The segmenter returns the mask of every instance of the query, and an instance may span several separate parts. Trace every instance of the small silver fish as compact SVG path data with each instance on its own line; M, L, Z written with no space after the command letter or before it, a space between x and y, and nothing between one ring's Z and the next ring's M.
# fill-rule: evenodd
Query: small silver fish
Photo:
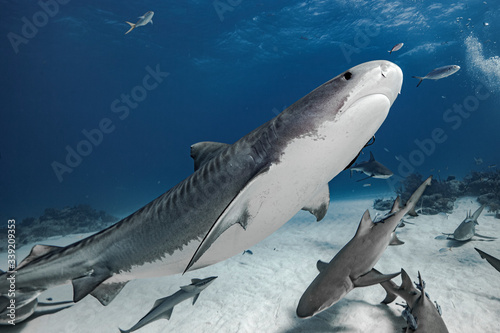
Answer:
M457 72L460 68L460 66L456 65L449 65L441 67L440 67L433 70L423 77L415 76L411 76L420 80L416 87L418 87L424 79L429 79L436 80L447 77Z
M136 24L127 21L125 22L131 26L131 28L124 34L127 34L137 27L143 26L148 24L149 23L153 24L152 18L155 12L151 11L146 12L144 15L139 17L139 19Z
M393 47L390 51L388 51L390 55L393 52L397 51L401 49L403 47L404 43L399 43L394 46Z

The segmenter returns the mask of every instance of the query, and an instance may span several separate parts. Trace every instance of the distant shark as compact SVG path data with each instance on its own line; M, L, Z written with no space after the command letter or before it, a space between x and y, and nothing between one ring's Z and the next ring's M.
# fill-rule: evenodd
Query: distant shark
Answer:
M144 26L148 24L149 23L153 24L152 18L155 12L151 11L146 12L144 15L139 17L139 19L135 24L127 21L125 22L131 26L131 28L124 34L127 34L133 30L137 27Z
M369 178L387 179L393 175L393 172L386 167L382 164L375 160L374 156L370 151L370 159L367 161L361 162L354 165L350 168L351 172L351 177L353 172L353 171L357 171L365 173L368 177L358 180L358 182Z
M299 318L310 317L328 308L339 301L354 288L374 285L391 279L400 274L399 272L394 274L384 275L373 268L391 242L395 230L403 217L417 202L427 186L432 182L430 176L416 190L403 208L399 208L400 197L397 197L390 212L376 223L372 222L368 209L364 214L355 235L335 256L328 264L318 260L317 266L320 273L309 286L300 299L296 312Z
M120 329L120 332L127 333L135 331L142 327L160 319L165 319L169 320L176 305L190 298L193 298L193 306L201 293L201 292L218 277L210 277L203 279L192 279L192 284L180 287L181 289L172 295L157 300L150 311L132 327L127 330Z
M471 240L473 236L475 236L491 240L496 239L495 237L491 237L480 235L475 232L475 226L478 225L477 220L486 205L480 206L471 217L471 212L468 213L465 219L456 229L453 234L442 233L448 237L457 241L462 241L462 242Z
M500 272L500 259L498 259L476 248L474 249L480 254L481 258L486 259L496 270Z
M15 275L17 311L25 310L23 319L16 316L16 323L28 317L35 309L33 302L42 291L62 284L73 283L73 299L76 303L90 293L104 305L109 304L129 280L176 274L214 264L244 251L273 233L303 208L320 220L326 215L330 200L328 182L349 164L383 123L402 86L402 70L396 65L387 61L372 61L354 67L323 84L272 119L231 145L218 143L201 143L193 146L191 153L195 160L195 172L152 202L103 231L65 247L36 245L28 256L17 266ZM8 323L8 293L12 272L0 273L0 323Z
M421 279L420 271L418 274L419 282L416 289L413 285L410 278L404 269L401 269L402 284L399 288L393 281L386 281L381 284L387 292L387 296L381 303L388 304L395 300L397 296L403 297L407 304L403 312L403 316L407 321L408 325L404 331L407 333L448 333L448 330L441 316L440 307L432 303L425 291L425 282Z

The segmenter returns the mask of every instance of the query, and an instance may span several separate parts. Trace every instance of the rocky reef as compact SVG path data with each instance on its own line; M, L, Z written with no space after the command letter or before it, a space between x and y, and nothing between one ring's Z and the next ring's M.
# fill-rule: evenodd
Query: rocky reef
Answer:
M445 180L438 178L434 178L431 185L427 188L416 208L417 212L424 214L431 215L437 214L442 212L449 213L453 212L454 203L457 198L463 196L475 196L480 204L485 204L488 210L495 213L496 218L500 218L500 170L490 170L486 171L473 171L461 180L457 180L455 176L450 176ZM424 177L417 173L410 175L402 181L396 192L401 196L402 202L406 202L412 194L423 181ZM393 200L388 200L376 199L374 203L374 208L378 210L389 210Z
M119 219L108 214L104 211L97 211L90 206L81 204L60 209L52 208L47 208L41 216L37 218L32 217L26 218L20 223L16 224L16 247L18 248L23 245L45 239L54 236L71 234L95 232L105 228ZM7 250L7 229L0 229L0 252Z

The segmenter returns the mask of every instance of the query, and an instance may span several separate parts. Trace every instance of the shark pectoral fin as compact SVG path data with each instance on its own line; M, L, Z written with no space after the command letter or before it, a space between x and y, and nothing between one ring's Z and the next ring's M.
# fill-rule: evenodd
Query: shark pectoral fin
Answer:
M389 245L393 246L397 245L401 245L405 243L404 242L398 239L396 232L393 232L391 235L391 239Z
M363 287L370 286L376 284L378 284L391 279L401 274L400 272L391 274L383 274L378 271L374 269L372 269L372 270L356 279L353 281L354 287Z
M111 275L107 269L103 268L95 268L88 274L83 276L72 280L73 290L73 298L74 302L78 302L91 292L104 281L110 277Z
M260 191L258 179L267 172L268 168L265 168L253 177L231 202L213 225L198 247L186 268L184 273L190 269L203 255L217 239L218 237L233 225L238 224L245 230L252 219L252 217L248 209L249 202L256 197L256 191ZM265 200L265 197L257 196L259 200ZM257 201L256 205L260 207L259 203Z
M193 306L196 302L200 294L199 292L198 294L197 294L193 297L193 301L192 304Z
M98 300L102 305L106 306L114 299L127 283L128 281L123 282L111 283L103 283L94 289L90 294Z
M194 170L197 170L209 161L214 157L218 155L222 150L226 148L231 145L225 143L211 142L205 141L207 142L200 142L192 145L191 148L190 155L194 161Z
M320 260L318 260L316 266L319 272L325 271L328 266L328 263L324 262Z
M316 217L318 221L322 220L326 214L329 207L330 199L329 186L326 184L320 188L306 205L301 209L307 211L308 211Z
M39 245L35 245L32 249L30 253L15 269L19 269L26 265L32 261L48 253L61 249L62 248L57 246Z
M388 280L381 283L380 284L384 289L386 292L386 296L382 302L381 303L385 304L389 304L393 302L397 297L396 291L398 290L398 286L391 280Z
M481 238L490 239L497 239L497 237L483 236L485 235L478 234L476 233L473 235Z

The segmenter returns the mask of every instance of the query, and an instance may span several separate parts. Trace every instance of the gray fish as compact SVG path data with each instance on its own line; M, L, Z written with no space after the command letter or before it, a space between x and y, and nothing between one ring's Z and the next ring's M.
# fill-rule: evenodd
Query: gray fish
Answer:
M447 65L449 66L445 66L437 68L428 73L426 76L422 77L416 76L411 76L420 80L416 87L418 87L424 79L438 80L449 76L457 72L460 68L460 66L456 65Z
M500 259L498 259L482 251L477 248L474 249L480 254L481 258L486 259L496 270L500 272Z
M157 300L150 311L134 325L130 329L126 330L119 329L121 333L127 333L135 331L142 327L160 319L165 319L169 320L176 305L190 298L193 298L193 305L194 305L202 291L211 284L216 277L211 277L203 279L191 279L192 283L189 285L180 287L181 289L172 295L167 297L161 298Z
M152 18L155 12L151 11L146 12L144 15L139 17L139 19L135 24L127 21L125 22L131 26L131 28L124 34L127 34L137 27L144 26L148 24L149 23L153 24Z
M401 49L403 47L404 43L399 43L394 46L393 47L390 51L388 51L390 55L393 52L397 51Z
M398 207L401 198L397 197L390 212L376 223L372 222L368 209L364 214L355 235L335 256L329 263L318 261L317 267L320 272L306 290L300 299L296 312L299 318L310 317L328 308L339 301L353 289L357 287L364 287L380 283L391 279L400 274L399 272L394 274L384 275L373 268L383 254L388 245L394 241L395 230L403 217L417 202L427 186L431 183L432 176L425 180L413 194L403 208Z
M410 278L404 269L401 269L402 284L398 287L393 281L386 281L381 283L382 287L386 290L387 294L386 298L381 302L385 304L389 304L399 296L403 298L407 303L403 315L407 321L408 325L405 331L407 333L449 333L446 325L441 316L441 309L439 305L434 305L425 291L425 282L421 279L420 271L418 274L419 282L416 289L413 285Z
M379 162L375 160L374 156L370 151L370 157L368 161L361 162L356 164L350 168L351 174L352 175L353 171L364 172L368 177L358 180L358 182L369 178L386 179L392 176L393 172Z
M16 267L16 303L17 311L24 307L32 307L32 301L45 290L71 281L73 288L73 300L77 302L90 294L104 305L108 305L130 280L177 274L211 265L243 252L273 233L302 209L310 211L319 221L326 215L330 200L328 182L345 168L372 137L384 121L401 88L403 75L400 67L387 61L373 61L356 66L328 81L286 109L277 116L232 144L195 144L191 151L196 167L195 172L162 195L137 211L101 232L65 247L35 245L29 256ZM8 299L9 273L0 274L0 323L8 323L8 310L2 300Z

